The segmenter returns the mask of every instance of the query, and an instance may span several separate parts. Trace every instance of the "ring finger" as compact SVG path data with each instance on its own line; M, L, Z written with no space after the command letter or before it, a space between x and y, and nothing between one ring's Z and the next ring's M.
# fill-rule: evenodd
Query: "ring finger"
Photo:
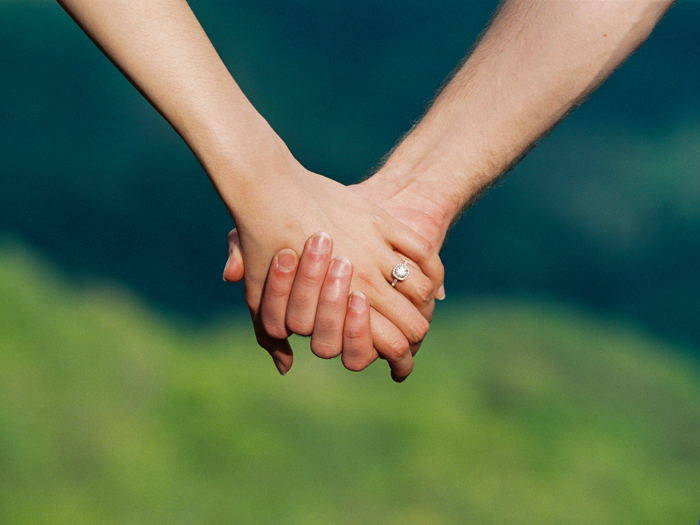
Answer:
M434 284L412 261L405 259L401 262L396 264L390 277L392 286L413 303L427 321L431 322L434 309Z

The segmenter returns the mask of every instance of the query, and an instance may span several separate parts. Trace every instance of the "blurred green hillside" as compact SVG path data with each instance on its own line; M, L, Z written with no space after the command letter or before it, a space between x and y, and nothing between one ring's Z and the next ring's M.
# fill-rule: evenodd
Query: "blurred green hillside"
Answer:
M443 251L449 296L547 296L635 320L661 336L700 347L700 135L700 2L679 1L644 46L594 96L551 135L498 187L463 218ZM127 284L164 309L207 320L244 303L219 283L230 220L191 154L173 132L52 0L0 1L0 153L3 163L0 185L0 232L25 239L73 275L101 276ZM497 1L337 0L192 0L192 6L243 90L307 167L347 183L362 178L422 112L426 102L479 35Z
M0 522L14 525L69 524L348 524L366 523L405 524L682 524L695 523L700 510L700 370L674 347L623 325L557 304L492 301L443 304L411 378L401 386L391 382L384 362L358 375L345 371L338 360L327 362L311 357L305 341L296 341L296 365L286 377L279 377L267 355L255 347L251 329L243 318L227 318L206 326L169 320L114 285L77 283L18 244L4 244L0 258Z

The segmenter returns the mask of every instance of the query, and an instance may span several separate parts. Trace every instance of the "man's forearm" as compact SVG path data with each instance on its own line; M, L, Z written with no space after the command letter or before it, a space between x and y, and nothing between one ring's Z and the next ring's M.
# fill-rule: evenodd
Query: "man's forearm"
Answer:
M289 154L283 143L243 94L225 67L185 0L58 0L93 40L178 132L197 156L227 205L255 200L241 198L248 191L255 192L263 177L282 171L276 165L286 162Z
M491 24L469 58L439 95L422 120L396 149L380 172L381 184L396 196L407 193L412 200L417 194L429 208L428 213L446 230L451 222L469 202L519 158L535 142L612 73L648 36L656 24L673 2L668 0L505 0Z

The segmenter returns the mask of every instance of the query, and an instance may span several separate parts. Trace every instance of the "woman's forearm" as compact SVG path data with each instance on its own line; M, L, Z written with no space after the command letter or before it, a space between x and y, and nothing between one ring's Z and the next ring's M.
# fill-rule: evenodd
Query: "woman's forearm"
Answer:
M406 192L413 201L419 194L424 210L445 230L471 200L509 167L535 142L612 73L648 36L657 22L672 4L672 0L505 0L489 28L468 59L442 91L422 120L397 148L378 175L377 183L396 198Z
M284 171L285 163L290 162L291 156L285 145L247 99L229 73L185 0L57 0L82 28L185 140L203 166L232 214L245 213L245 207L262 183Z

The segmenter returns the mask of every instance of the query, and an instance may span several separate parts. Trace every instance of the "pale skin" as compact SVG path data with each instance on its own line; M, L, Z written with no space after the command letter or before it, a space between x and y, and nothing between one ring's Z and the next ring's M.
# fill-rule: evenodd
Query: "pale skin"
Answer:
M438 96L419 124L398 144L383 167L371 178L355 187L357 191L426 238L436 247L441 247L448 229L475 198L503 174L539 139L598 86L648 37L656 24L674 2L670 0L505 0L476 47ZM349 352L354 362L366 366L372 361L370 353L358 351L370 335L370 320L364 299L330 294L326 288L348 289L349 276L324 281L330 261L311 259L305 250L297 266L283 273L271 266L266 293L262 298L263 326L281 325L283 319L303 314L325 320L323 324L312 328L311 350L323 357ZM236 235L233 231L229 238L230 259L225 270L225 280L236 281L243 277L244 265L239 253ZM328 299L317 303L299 301L293 292L295 272L305 276L306 285ZM323 353L319 353L314 344L317 339L324 341ZM336 325L329 325L325 319L336 315ZM268 297L267 289L276 291L274 300ZM400 290L411 281L413 274L407 281L396 286ZM315 282L309 282L308 275L317 275Z
M286 324L265 330L260 317L263 288L271 262L277 251L287 247L301 254L306 240L321 229L327 235L315 236L308 248L321 266L336 253L352 255L353 272L340 268L344 303L347 297L345 279L350 277L350 284L363 300L371 320L371 335L362 333L362 351L387 358L394 380L404 380L413 368L413 355L427 333L434 308L434 292L443 285L443 268L432 242L392 216L357 187L347 187L305 169L294 158L288 148L246 98L221 61L185 0L58 0L61 5L175 129L197 157L238 227L240 263L245 266L245 294L260 345L267 349L282 374L291 368L292 356ZM313 332L317 299L313 299L313 315L302 310L284 319L297 333ZM399 290L390 287L391 270L405 257L412 262L412 279ZM308 296L300 276L293 295L298 300ZM350 359L349 368L359 369Z

